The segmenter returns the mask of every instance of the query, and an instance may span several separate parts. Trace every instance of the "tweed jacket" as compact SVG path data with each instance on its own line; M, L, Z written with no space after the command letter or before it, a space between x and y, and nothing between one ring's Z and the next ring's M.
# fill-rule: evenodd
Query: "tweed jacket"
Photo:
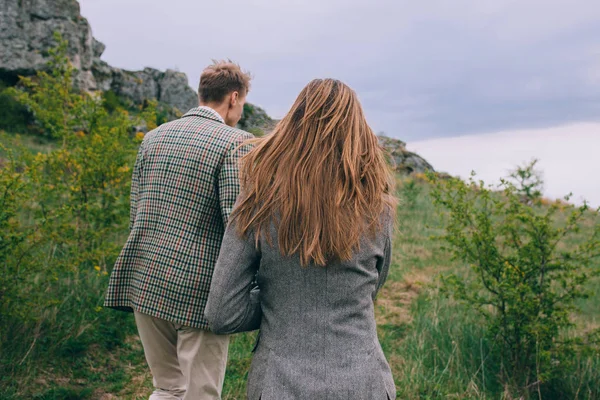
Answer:
M383 219L383 229L374 237L367 235L361 239L360 248L349 261L332 262L325 267L312 266L302 267L298 256L282 256L277 245L277 230L271 227L272 243L260 237L257 247L253 234L244 239L237 234L235 218L228 226L214 273L206 314L211 328L218 333L232 333L260 329L259 336L248 377L247 392L248 400L314 400L318 399L341 400L378 400L395 399L396 393L393 377L378 339L374 314L374 299L387 277L391 254L392 218L386 215Z
M105 306L127 311L136 311L181 325L204 329L208 328L204 312L213 273L226 225L239 191L239 159L249 151L248 144L240 147L245 140L252 138L251 134L225 125L216 112L203 108L194 108L179 119L162 125L146 135L140 147L134 168L131 189L131 207L130 234L113 268L105 300Z

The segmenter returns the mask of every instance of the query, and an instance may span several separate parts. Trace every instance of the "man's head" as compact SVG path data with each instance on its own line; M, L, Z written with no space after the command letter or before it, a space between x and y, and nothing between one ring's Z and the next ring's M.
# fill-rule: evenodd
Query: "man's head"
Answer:
M199 97L200 105L211 107L221 115L228 126L236 126L242 115L243 109L250 86L250 75L242 71L238 64L228 61L216 61L203 70L201 75L198 93Z

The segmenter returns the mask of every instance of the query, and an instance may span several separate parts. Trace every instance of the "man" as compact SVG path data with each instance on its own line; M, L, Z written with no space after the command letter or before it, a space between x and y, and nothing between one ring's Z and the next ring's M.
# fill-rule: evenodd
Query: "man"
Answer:
M214 267L228 219L239 191L238 164L250 147L239 145L253 136L234 127L240 121L251 78L232 62L216 62L205 69L201 76L199 88L200 107L192 109L180 119L164 124L146 135L139 150L132 177L130 235L113 269L104 306L133 312L148 363L154 379L155 390L149 399L220 399L226 364L229 338L210 333L204 313Z

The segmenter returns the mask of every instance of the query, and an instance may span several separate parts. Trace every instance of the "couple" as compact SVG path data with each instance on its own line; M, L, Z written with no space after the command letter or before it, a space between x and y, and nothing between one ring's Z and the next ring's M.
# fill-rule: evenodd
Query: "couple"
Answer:
M388 273L395 205L392 193L393 180L376 137L367 124L355 93L347 85L332 79L313 80L302 91L289 112L267 137L253 139L250 134L234 128L241 116L251 80L236 64L220 61L203 70L199 87L200 106L148 133L141 144L133 172L131 192L131 233L112 271L105 306L133 312L155 387L150 399L220 399L227 360L229 334L260 329L248 377L247 392L249 400L395 399L395 388L391 371L378 341L374 313L374 300Z

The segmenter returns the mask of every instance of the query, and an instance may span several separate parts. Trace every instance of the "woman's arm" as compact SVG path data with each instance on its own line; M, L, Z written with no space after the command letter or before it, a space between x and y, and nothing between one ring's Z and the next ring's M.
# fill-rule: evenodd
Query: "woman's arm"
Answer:
M373 295L373 300L375 300L377 294L386 281L388 275L389 269L391 263L392 247L393 234L394 226L394 222L391 216L383 223L384 227L385 243L384 247L383 256L377 260L377 264L376 266L378 273L379 277L376 289Z
M390 240L391 239L387 238L383 257L379 259L376 266L378 273L379 277L376 289L372 296L374 301L377 295L377 294L381 288L384 284L387 278L391 261L391 245Z
M241 237L237 231L236 225L233 220L227 227L213 275L209 296L205 311L205 315L212 331L218 334L228 334L259 329L262 316L260 304L258 287L253 282L260 263L260 255L255 246L254 236L249 234L247 238Z

